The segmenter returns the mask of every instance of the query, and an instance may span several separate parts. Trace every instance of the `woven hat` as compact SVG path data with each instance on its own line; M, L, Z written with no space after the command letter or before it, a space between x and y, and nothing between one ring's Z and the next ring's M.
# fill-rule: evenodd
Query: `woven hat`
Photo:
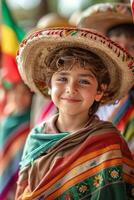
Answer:
M94 30L87 29L67 28L51 28L47 29L43 29L39 31L33 33L29 36L21 43L17 56L17 61L19 70L23 80L30 87L32 91L42 93L40 94L47 95L47 86L45 81L46 77L46 70L44 70L45 66L44 61L46 57L52 52L59 49L66 47L77 47L85 49L90 51L98 55L103 61L109 72L111 81L108 88L109 92L107 97L103 96L103 104L109 103L113 103L123 97L128 91L132 87L134 80L134 60L126 51L109 39Z
M120 3L100 3L89 7L81 13L81 17L79 18L79 22L77 23L78 27L85 28L90 28L95 29L106 35L107 32L109 28L111 28L114 26L121 24L130 23L132 24L133 22L131 9L131 5L130 4Z

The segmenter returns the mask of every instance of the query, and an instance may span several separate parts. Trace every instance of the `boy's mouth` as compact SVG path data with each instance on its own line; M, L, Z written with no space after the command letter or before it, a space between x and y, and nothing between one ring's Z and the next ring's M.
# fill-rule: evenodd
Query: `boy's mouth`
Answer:
M75 102L73 103L77 102L80 102L82 100L70 97L63 97L60 99L70 102Z

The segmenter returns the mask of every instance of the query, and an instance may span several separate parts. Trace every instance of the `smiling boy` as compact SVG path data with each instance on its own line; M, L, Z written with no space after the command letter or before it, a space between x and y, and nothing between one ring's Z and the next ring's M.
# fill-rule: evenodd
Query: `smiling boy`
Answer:
M134 77L132 70L134 61L132 57L121 48L110 40L97 32L92 30L69 28L57 28L53 29L43 29L37 32L33 33L27 38L21 44L17 59L20 72L24 81L31 89L44 95L49 94L58 110L58 113L49 120L37 125L30 133L28 137L22 159L17 188L16 199L48 199L46 200L72 199L76 200L81 199L94 199L105 200L106 198L110 200L129 199L133 199L134 176L132 156L126 143L116 128L109 122L101 121L95 114L100 104L104 105L110 102L114 102L126 94L133 83ZM128 78L124 77L124 73Z

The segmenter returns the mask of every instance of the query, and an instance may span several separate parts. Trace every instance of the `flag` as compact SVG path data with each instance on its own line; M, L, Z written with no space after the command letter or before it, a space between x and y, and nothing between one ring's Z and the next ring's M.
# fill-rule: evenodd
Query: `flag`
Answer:
M21 80L17 67L16 59L16 55L19 45L25 34L25 33L15 22L5 1L6 0L2 0L2 16L1 35L1 48L2 54L1 59L2 79L7 83L14 83L20 80Z
M131 0L131 6L133 18L134 21L134 0Z

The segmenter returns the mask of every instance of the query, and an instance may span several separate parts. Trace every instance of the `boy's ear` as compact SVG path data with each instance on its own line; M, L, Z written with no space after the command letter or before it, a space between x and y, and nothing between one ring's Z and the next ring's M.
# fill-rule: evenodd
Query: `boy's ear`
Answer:
M99 102L102 98L104 93L103 91L98 91L95 98L95 101Z
M51 95L51 88L48 88L48 95Z
M101 89L97 91L97 93L95 99L98 103L102 98L104 94L105 90L106 92L107 86L106 84L102 84L101 87Z

